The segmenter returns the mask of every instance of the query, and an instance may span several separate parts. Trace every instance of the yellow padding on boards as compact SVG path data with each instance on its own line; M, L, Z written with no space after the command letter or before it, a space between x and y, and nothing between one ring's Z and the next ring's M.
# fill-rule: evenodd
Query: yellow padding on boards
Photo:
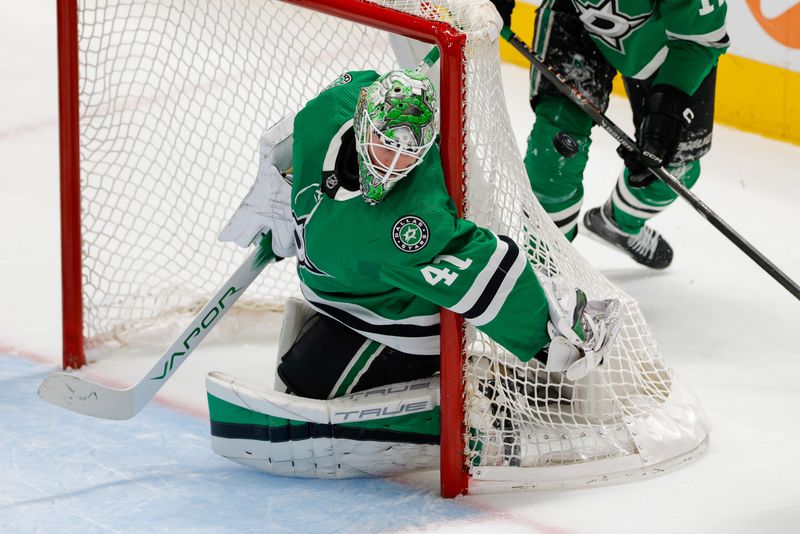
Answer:
M718 73L715 118L716 122L784 141L800 144L800 77L800 73L726 53L720 59ZM518 1L513 15L512 30L529 45L532 41L536 6ZM529 68L529 64L526 59L509 45L501 40L500 55L503 61ZM621 95L626 94L618 75L614 82L614 93Z
M745 58L726 54L720 58L718 73L718 84L715 116L717 122L733 126L742 130L753 132L800 145L800 73L791 71Z

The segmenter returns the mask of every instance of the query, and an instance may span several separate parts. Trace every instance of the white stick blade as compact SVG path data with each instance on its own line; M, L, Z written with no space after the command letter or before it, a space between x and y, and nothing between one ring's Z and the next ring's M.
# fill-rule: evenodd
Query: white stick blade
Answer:
M43 381L39 388L38 393L41 398L55 405L77 413L105 419L120 420L130 419L139 411L134 406L132 390L119 390L93 383L75 375L63 372L54 372Z

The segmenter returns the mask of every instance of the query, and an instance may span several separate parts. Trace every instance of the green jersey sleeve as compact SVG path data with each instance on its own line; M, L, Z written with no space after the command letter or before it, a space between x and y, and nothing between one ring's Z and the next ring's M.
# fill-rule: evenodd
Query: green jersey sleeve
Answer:
M668 51L667 56L659 70L655 80L655 84L668 84L692 95L729 46L725 22L728 5L722 0L661 0L659 7L666 34Z
M550 340L546 330L548 311L546 297L524 253L509 237L500 236L467 220L454 218L453 230L445 245L435 255L415 256L415 261L391 262L379 266L379 276L386 282L459 314L523 361L529 361Z

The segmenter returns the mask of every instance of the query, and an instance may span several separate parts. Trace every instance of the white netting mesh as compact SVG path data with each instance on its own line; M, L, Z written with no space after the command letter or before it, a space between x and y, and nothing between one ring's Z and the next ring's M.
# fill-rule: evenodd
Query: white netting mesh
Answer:
M267 0L81 0L79 14L81 169L85 335L88 347L113 339L120 341L144 324L161 324L167 316L197 310L245 256L236 246L221 244L215 239L256 176L258 139L264 129L303 104L343 71L361 69L386 70L397 66L386 33L278 2ZM532 365L523 365L483 335L468 327L466 383L467 424L471 432L466 460L474 467L546 466L641 454L642 442L633 438L631 428L662 411L674 380L636 303L589 267L550 222L531 193L506 110L496 44L487 39L489 26L476 1L443 2L380 0L379 4L434 19L445 19L467 35L465 115L466 119L466 216L523 244L536 268L583 288L591 298L623 298L627 314L620 338L605 366L577 384ZM244 306L256 309L276 308L296 290L294 263L286 261L271 267L247 293ZM688 402L690 414L702 421L702 413Z
M524 365L487 337L473 328L468 328L467 397L470 427L474 435L470 452L481 465L513 465L534 466L576 462L638 453L636 446L620 425L624 416L639 416L650 413L664 403L670 391L671 374L664 364L657 345L635 301L598 274L571 246L547 217L533 195L520 157L511 153L516 150L508 114L496 111L505 108L502 86L498 83L468 83L467 108L468 153L467 216L480 224L511 237L526 248L530 261L543 273L560 278L585 290L589 298L618 298L624 301L625 321L619 339L603 368L578 383L569 382L559 374L546 373L536 361ZM476 48L468 61L468 81L496 79L500 60L496 52L488 48Z
M112 339L124 340L129 332L177 312L195 312L244 257L240 248L219 243L216 236L252 184L257 171L259 135L290 111L296 111L337 75L353 69L388 69L396 66L384 33L275 1L110 0L81 2L79 12L82 223L84 268L85 336L90 346ZM278 307L296 288L293 263L288 260L270 268L245 295L243 306Z

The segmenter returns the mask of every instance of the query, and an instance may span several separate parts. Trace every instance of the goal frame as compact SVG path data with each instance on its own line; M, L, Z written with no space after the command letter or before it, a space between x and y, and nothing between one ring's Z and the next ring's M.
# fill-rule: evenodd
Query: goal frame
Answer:
M85 365L82 269L80 139L78 0L57 0L57 33L58 57L62 293L62 328L63 368L77 369ZM466 161L463 99L465 92L465 35L456 32L447 24L399 12L361 0L280 0L284 2L436 45L441 51L440 65L441 157L447 188L457 207L459 216L463 215L465 165ZM463 320L455 313L441 309L441 376L440 487L442 496L450 498L467 493L469 481L464 452L466 435L464 405L464 349Z

